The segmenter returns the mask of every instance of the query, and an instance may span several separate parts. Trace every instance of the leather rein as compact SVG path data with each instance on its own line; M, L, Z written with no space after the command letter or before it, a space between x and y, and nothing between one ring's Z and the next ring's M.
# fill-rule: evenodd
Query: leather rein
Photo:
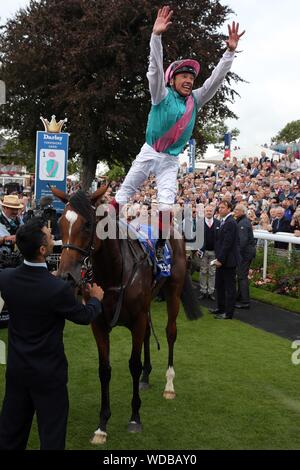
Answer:
M76 287L80 287L92 282L93 278L93 271L91 259L94 248L94 231L96 223L96 208L92 205L93 212L93 216L91 232L91 238L88 247L84 249L73 244L67 243L62 245L62 250L67 249L73 250L79 252L82 256L82 276L80 282L76 283Z
M92 206L94 213L92 224L91 237L88 247L84 249L73 244L68 243L62 245L62 250L65 249L75 250L81 254L83 259L82 266L82 274L81 281L75 285L77 288L93 282L93 270L91 258L94 250L94 232L96 224L96 208ZM139 264L143 262L149 256L145 254L141 260L137 258L136 254L132 248L131 243L129 244L134 261L134 262L131 274L125 285L123 280L125 275L124 262L124 247L120 239L120 248L122 260L122 277L121 286L115 287L108 287L108 291L117 291L119 295L116 304L116 308L109 326L112 328L117 324L121 311L125 289L130 285L134 277Z

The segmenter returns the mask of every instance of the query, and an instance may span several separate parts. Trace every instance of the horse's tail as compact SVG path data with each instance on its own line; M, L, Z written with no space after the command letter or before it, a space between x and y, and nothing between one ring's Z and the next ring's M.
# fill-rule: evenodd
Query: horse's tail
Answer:
M184 283L181 295L181 299L187 319L192 320L200 319L203 315L203 313L198 302L195 292L193 288L191 276L189 270L187 270L185 276Z

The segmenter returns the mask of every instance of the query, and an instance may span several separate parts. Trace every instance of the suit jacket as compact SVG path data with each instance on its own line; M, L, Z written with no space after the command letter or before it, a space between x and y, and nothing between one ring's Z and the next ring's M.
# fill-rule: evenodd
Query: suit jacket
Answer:
M280 220L276 218L276 219L273 220L272 225L272 231L274 234L278 232L283 232L290 233L291 229L290 222L284 217L283 216ZM275 241L274 246L276 248L284 249L288 249L288 243Z
M250 261L255 257L256 251L256 245L253 233L252 225L249 219L245 215L238 219L237 222L239 236L239 240L240 252L242 259Z
M7 305L10 316L8 332L8 341L7 376L31 385L46 384L53 387L67 383L67 360L64 352L63 337L63 331L66 319L79 324L88 324L97 317L101 310L101 304L97 298L91 298L85 306L77 302L73 292L68 283L52 275L45 267L34 267L23 264L17 268L3 270L0 274L0 291L3 299Z
M239 239L237 223L231 215L227 217L227 218L223 224L216 228L215 251L216 259L221 262L223 267L231 268L235 267L239 264L240 260L239 247Z

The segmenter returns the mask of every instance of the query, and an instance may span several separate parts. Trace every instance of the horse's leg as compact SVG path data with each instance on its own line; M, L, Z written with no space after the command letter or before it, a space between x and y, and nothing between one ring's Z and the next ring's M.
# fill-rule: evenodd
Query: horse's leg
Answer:
M145 390L149 388L149 376L151 372L152 368L150 356L150 339L151 333L150 322L150 318L147 323L144 342L144 362L141 380L140 379L139 389L141 390Z
M105 444L107 439L107 434L106 430L108 421L111 415L110 406L109 386L111 377L111 368L109 358L109 335L108 331L101 328L97 324L92 324L93 332L97 343L99 359L99 375L101 386L101 400L100 421L99 428L94 432L94 436L91 440L91 444Z
M133 388L133 392L131 404L132 409L132 413L128 427L128 431L136 433L142 431L142 426L139 412L141 404L141 400L139 394L139 381L142 370L142 364L141 357L142 347L145 335L146 328L148 319L147 314L143 315L141 314L138 320L131 331L132 337L132 351L131 356L129 362L129 367L132 378Z
M179 312L180 304L180 296L177 290L175 285L170 283L171 284L166 285L166 297L167 303L168 321L166 329L166 332L168 344L168 366L166 376L167 381L163 395L167 399L174 399L176 395L173 382L175 375L173 364L173 358L174 344L176 340L177 334L177 329L176 320Z

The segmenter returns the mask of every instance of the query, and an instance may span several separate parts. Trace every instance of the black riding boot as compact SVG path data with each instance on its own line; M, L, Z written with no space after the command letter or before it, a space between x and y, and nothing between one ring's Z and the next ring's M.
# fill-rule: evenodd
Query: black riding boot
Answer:
M156 243L155 252L156 258L158 262L159 263L163 261L164 257L164 248L166 240L167 239L163 239L159 238Z

